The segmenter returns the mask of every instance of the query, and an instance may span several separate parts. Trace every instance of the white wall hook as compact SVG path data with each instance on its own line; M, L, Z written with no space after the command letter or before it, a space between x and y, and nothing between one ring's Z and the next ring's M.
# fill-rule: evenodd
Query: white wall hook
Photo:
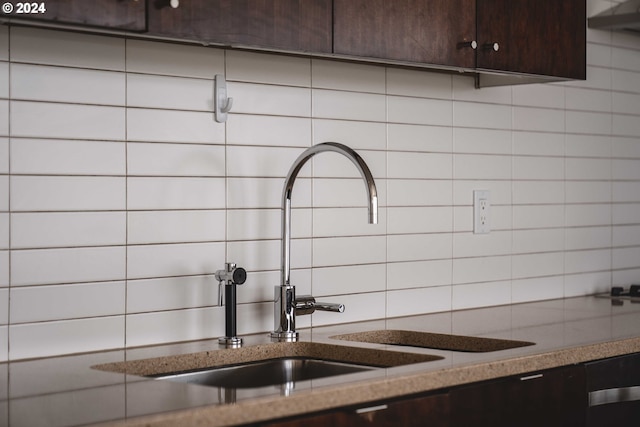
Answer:
M227 113L231 110L233 103L233 98L227 97L227 89L225 77L219 74L215 75L214 86L214 117L216 122L221 123L225 122L227 118Z

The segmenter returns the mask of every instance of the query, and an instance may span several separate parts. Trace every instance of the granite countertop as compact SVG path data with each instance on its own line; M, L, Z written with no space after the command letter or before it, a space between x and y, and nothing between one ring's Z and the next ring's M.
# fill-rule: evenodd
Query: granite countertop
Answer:
M96 365L113 364L151 358L158 360L191 353L204 354L221 349L216 340L211 340L51 358L0 364L0 423L12 426L68 426L94 424L117 426L231 425L261 421L349 405L363 405L395 397L505 376L514 375L626 354L640 352L640 304L630 301L618 306L607 298L590 296L529 303L336 325L301 330L301 341L439 356L443 359L297 383L294 389L271 387L258 393L253 389L231 390L158 380L94 369ZM405 330L535 342L535 345L485 353L473 353L335 340L332 336L373 330ZM245 349L270 343L267 334L245 336Z

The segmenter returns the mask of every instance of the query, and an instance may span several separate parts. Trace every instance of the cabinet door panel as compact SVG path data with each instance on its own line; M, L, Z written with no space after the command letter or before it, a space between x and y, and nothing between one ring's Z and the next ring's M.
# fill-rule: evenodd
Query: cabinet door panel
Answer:
M43 2L36 2L45 6L47 12L41 13L33 13L22 15L11 15L16 17L70 24L74 24L86 26L104 27L116 29L135 31L146 31L145 6L144 0L134 1L94 0L90 1L82 0L48 0Z
M475 41L475 0L334 0L334 53L347 55L459 67L474 67L475 53L472 48L459 46L459 43Z
M481 69L494 70L582 79L586 79L586 6L584 0L477 0L477 28L478 46L477 67ZM497 42L500 48L497 52L487 48Z
M409 427L420 427L424 426L435 427L449 427L449 396L445 393L431 395L404 399L383 405L375 405L369 409L363 407L364 411L356 412L356 409L341 409L329 413L266 424L266 426L273 427L367 427L371 426L384 427L394 427L398 426Z
M156 35L197 40L207 43L217 43L227 45L238 45L289 50L293 51L327 53L331 51L331 0L190 0L181 2L179 7L175 9L152 1L149 6L149 34Z
M585 425L586 391L586 380L583 366L570 367L546 371L539 375L509 378L460 388L451 391L452 426L484 425L499 426L511 426L580 427Z

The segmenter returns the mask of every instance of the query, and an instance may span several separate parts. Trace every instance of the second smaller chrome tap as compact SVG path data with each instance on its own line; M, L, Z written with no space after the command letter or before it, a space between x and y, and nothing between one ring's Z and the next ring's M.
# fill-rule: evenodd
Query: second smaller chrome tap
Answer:
M224 288L225 322L225 337L219 337L219 344L229 347L240 347L242 344L242 338L237 337L236 306L236 285L241 285L246 282L247 275L246 270L240 267L236 267L235 263L225 263L225 269L216 271L215 276L219 282L218 295L218 304L223 305L222 292Z

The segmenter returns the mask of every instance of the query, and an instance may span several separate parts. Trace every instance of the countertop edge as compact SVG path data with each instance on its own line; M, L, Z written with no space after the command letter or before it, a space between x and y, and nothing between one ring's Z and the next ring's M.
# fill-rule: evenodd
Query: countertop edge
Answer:
M348 406L371 403L376 401L432 391L465 384L532 372L628 354L640 352L640 336L543 352L538 354L527 355L425 372L411 373L379 379L374 379L319 388L286 397L277 396L260 398L232 405L206 406L133 418L125 420L96 424L101 427L160 427L181 425L196 426L225 426L246 424L306 414ZM287 405L282 404L281 399L287 399Z

